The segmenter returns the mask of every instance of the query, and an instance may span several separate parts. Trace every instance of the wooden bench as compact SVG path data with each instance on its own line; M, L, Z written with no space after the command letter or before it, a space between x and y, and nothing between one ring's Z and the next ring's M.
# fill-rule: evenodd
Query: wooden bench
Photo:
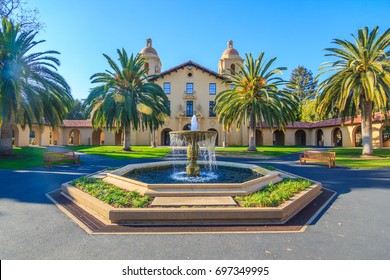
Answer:
M51 167L54 163L59 162L70 161L75 164L80 162L80 155L76 155L73 151L68 151L66 152L44 152L43 157L43 167Z
M334 152L311 151L310 151L304 151L304 153L300 155L300 164L305 164L307 160L308 161L313 161L328 162L329 164L329 168L335 167L336 153Z

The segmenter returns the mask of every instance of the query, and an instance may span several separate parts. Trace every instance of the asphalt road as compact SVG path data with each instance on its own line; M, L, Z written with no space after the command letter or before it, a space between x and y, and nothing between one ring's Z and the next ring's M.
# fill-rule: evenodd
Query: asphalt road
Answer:
M16 171L0 170L0 259L113 259L211 259L296 259L334 259L390 259L390 169L374 170L355 170L343 168L328 169L326 165L309 164L301 167L297 161L298 155L295 154L270 160L242 159L234 159L234 161L243 161L261 165L269 165L323 183L324 187L334 190L337 194L328 206L303 233L196 234L142 234L120 235L89 235L52 203L45 194L59 188L61 183L112 166L119 166L137 161L120 161L92 155L82 155L82 164L78 166L57 166L53 168L34 168Z

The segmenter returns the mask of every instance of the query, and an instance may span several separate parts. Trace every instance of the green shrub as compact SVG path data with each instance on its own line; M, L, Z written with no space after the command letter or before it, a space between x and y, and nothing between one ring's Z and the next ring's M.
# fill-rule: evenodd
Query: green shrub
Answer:
M137 191L132 191L130 192L119 188L111 184L105 182L100 179L93 178L87 177L81 177L71 182L71 186L72 185L98 199L115 207L127 207L142 208L147 206L152 199L148 196L144 196L140 195Z
M241 206L246 207L274 207L278 206L284 202L287 201L296 194L312 185L312 182L302 179L296 179L285 178L283 181L277 184L273 184L271 183L261 190L249 195L245 196L239 196L235 197Z

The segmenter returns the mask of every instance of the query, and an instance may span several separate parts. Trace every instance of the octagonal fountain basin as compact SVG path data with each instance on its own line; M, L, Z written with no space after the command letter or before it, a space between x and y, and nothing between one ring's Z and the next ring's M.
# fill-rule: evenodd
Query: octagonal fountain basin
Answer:
M107 174L105 181L123 189L131 191L136 190L142 194L156 197L161 196L233 196L250 194L263 188L270 183L279 183L282 179L279 172L267 170L256 165L218 161L216 167L212 169L204 168L199 176L188 176L181 166L185 166L186 161L179 162L166 161L164 162L159 162L139 164L131 164ZM207 166L208 162L199 162L200 166L204 165Z

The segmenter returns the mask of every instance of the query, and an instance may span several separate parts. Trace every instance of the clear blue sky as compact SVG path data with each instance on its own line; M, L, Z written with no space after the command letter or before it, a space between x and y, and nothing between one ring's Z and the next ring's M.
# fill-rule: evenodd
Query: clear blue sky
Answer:
M71 86L73 97L80 99L86 98L91 87L90 76L109 68L102 52L116 59L116 49L124 47L128 53L138 53L145 45L146 38L153 38L153 47L157 50L163 65L163 71L190 59L217 72L217 63L229 39L234 40L234 46L243 58L246 52L256 56L264 50L267 58L278 57L274 66L285 66L290 70L284 73L283 78L288 80L292 69L303 64L317 76L320 64L328 60L323 49L331 46L331 40L335 38L352 40L351 34L356 34L358 29L366 26L372 27L379 25L381 33L390 27L390 0L374 0L284 1L208 0L183 1L179 0L80 0L28 0L29 7L35 7L40 11L41 21L46 25L45 30L37 36L47 41L40 47L46 50L50 49L59 51L61 63L60 72Z

